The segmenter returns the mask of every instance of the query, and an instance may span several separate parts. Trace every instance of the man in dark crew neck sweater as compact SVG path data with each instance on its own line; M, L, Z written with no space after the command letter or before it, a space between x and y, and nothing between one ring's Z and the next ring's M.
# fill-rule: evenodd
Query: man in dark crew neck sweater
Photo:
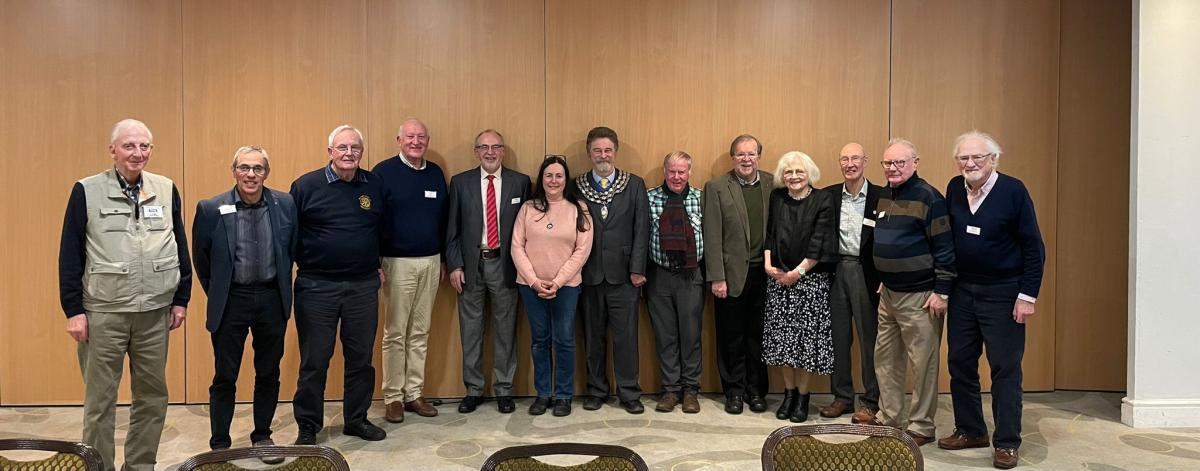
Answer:
M950 314L947 322L948 362L955 419L955 433L938 441L939 447L951 450L988 447L989 441L981 405L978 366L981 350L985 347L991 372L994 422L994 466L1005 470L1016 465L1021 442L1022 376L1021 363L1024 351L1026 321L1033 315L1043 273L1045 252L1031 197L1021 181L997 171L1001 148L991 136L974 130L958 137L954 147L955 162L961 174L950 181L946 191L956 255L958 275L950 300Z

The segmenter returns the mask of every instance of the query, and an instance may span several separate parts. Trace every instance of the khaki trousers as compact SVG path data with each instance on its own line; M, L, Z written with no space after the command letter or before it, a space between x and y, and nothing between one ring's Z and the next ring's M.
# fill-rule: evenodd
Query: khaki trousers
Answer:
M878 312L878 332L875 348L875 367L880 391L878 420L886 425L909 430L927 437L935 437L934 416L937 408L939 356L943 319L932 316L922 307L932 293L928 291L907 293L891 291L885 287L882 291ZM911 364L914 389L906 425L904 421L906 405L905 400L907 369Z
M77 352L85 387L83 432L82 441L98 450L103 460L105 471L115 471L115 410L118 389L123 371L124 359L128 354L131 374L132 403L129 424L124 449L124 471L153 471L168 403L168 392L165 374L169 328L169 306L152 311L132 313L87 312L89 342L78 344Z
M385 307L384 331L382 343L383 374L382 383L385 403L389 404L400 400L407 402L415 400L422 395L427 347L427 339L433 305L439 283L440 256L434 255L426 257L399 258L389 257L382 258L382 266L387 279L383 291Z

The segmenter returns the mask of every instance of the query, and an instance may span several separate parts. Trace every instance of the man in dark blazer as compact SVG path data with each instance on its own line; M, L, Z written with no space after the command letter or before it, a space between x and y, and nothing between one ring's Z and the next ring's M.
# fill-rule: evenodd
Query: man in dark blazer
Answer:
M583 406L585 410L598 410L605 401L609 392L607 373L607 332L612 331L614 373L620 405L630 414L639 414L645 411L640 399L638 343L638 307L639 289L646 282L645 272L649 240L649 206L647 192L643 179L636 175L616 169L614 162L619 144L618 137L612 129L601 126L589 131L586 141L586 148L593 167L591 171L581 173L575 180L576 189L586 201L595 227L591 254L582 271L583 284L582 305L587 365L587 393Z
M730 414L742 414L744 403L748 402L753 413L767 411L766 396L769 385L767 368L762 359L764 305L766 293L766 277L763 265L763 247L769 204L774 178L770 173L758 170L763 146L753 135L743 134L733 140L730 147L733 170L715 177L704 186L703 228L705 248L706 279L714 296L718 368L726 398L725 411Z
M831 387L834 398L832 403L820 409L822 417L835 418L854 411L853 423L868 423L878 410L879 391L874 366L874 352L877 329L879 296L878 291L879 282L873 262L874 227L881 187L871 184L865 177L864 170L869 160L862 146L856 143L848 143L840 150L839 164L845 182L824 188L834 196L835 223L839 229L839 260L830 294L830 300L834 353L834 370L831 380ZM859 409L855 411L855 393L851 368L851 352L853 331L857 331L860 349L861 379L865 389Z
M232 172L236 183L235 188L198 203L192 229L195 271L208 298L206 328L210 331L214 350L215 372L210 390L211 449L223 449L232 446L229 431L234 409L236 384L248 330L253 334L255 381L253 400L254 429L250 437L254 446L272 445L271 426L279 394L280 361L283 354L284 338L292 301L291 273L296 231L296 207L290 194L269 189L264 184L270 172L267 152L260 147L245 146L234 153ZM272 459L276 464L283 459Z
M530 181L527 176L502 166L506 151L502 135L496 130L486 129L475 138L474 152L481 165L453 176L449 190L449 212L446 233L446 260L450 273L451 284L458 294L459 328L463 351L463 379L467 394L457 408L460 413L472 413L482 401L484 382L482 358L485 301L490 296L492 309L493 359L492 390L501 413L511 413L516 409L512 396L512 382L518 365L514 353L517 302L516 275L510 252L513 224L522 203L530 196Z

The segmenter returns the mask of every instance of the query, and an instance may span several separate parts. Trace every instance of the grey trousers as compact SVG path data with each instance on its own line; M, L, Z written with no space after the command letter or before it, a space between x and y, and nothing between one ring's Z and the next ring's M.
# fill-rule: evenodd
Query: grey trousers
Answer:
M168 350L169 324L169 306L152 311L131 313L87 313L89 342L78 344L78 357L85 385L83 442L96 448L103 459L105 471L115 471L115 409L125 356L129 356L132 396L128 433L125 440L124 471L154 471L158 449L168 403L168 392L165 369Z
M856 257L845 257L838 263L830 294L830 301L834 354L834 369L831 379L831 389L836 399L849 403L853 409L855 395L851 364L851 355L853 335L857 331L861 364L861 377L865 392L861 399L863 406L878 409L879 389L875 371L874 354L878 322L878 306L872 302L868 289L876 289L866 285L861 264Z
M469 396L483 396L485 380L483 372L483 340L485 324L485 306L487 298L491 298L492 368L492 391L495 396L510 396L512 392L512 382L516 372L517 364L514 350L516 321L517 287L504 277L504 260L499 257L489 260L481 259L478 267L464 267L464 270L471 269L477 270L474 283L466 283L458 300L458 308L461 340L463 352L463 380Z
M619 401L634 401L640 399L638 339L638 288L629 283L611 284L603 282L597 285L583 286L581 303L585 342L587 370L587 395L606 399L610 391L606 365L608 355L607 333L611 330L613 347L613 367Z
M665 391L677 393L683 391L699 392L702 362L701 334L703 321L704 289L703 277L698 269L675 273L653 263L647 275L646 292L647 303L655 336L663 387Z

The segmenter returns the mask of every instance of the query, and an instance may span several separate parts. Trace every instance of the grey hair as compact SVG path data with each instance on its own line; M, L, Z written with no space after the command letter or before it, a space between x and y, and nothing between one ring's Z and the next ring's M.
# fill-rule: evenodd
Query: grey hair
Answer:
M968 139L978 139L982 140L989 153L995 154L997 158L1003 153L1001 147L991 135L977 130L972 130L959 135L956 139L951 153L952 157L956 157L960 147L963 142Z
M498 131L491 128L487 128L476 135L474 143L478 146L479 140L482 136L486 134L490 134L494 135L499 138L499 140L503 142L504 138L502 134Z
M807 175L809 185L814 187L820 181L821 175L820 169L809 155L800 151L791 151L784 154L780 159L775 172L774 177L776 186L782 187L786 186L783 175L784 171L798 162L802 168L803 167Z
M356 128L348 124L344 124L337 127L329 134L328 141L328 147L332 148L335 137L342 132L349 130L355 132L358 138L360 145L365 145L365 141L362 132Z
M139 129L144 131L151 142L153 141L153 135L145 124L141 121L131 118L126 118L117 122L112 129L111 133L110 144L115 144L121 134L131 129Z
M885 145L885 150L895 145L900 145L904 146L908 148L910 152L910 158L914 158L914 159L919 157L917 150L914 144L910 141L904 138L897 137L889 140L886 146Z
M681 150L677 150L666 155L663 161L664 171L671 161L676 160L681 160L687 162L688 166L688 171L691 172L693 166L692 157L687 153Z
M243 155L252 152L256 152L261 154L263 158L264 167L270 170L269 157L267 151L260 146L253 145L251 146L242 146L235 151L232 162L232 167L237 167L239 158Z

